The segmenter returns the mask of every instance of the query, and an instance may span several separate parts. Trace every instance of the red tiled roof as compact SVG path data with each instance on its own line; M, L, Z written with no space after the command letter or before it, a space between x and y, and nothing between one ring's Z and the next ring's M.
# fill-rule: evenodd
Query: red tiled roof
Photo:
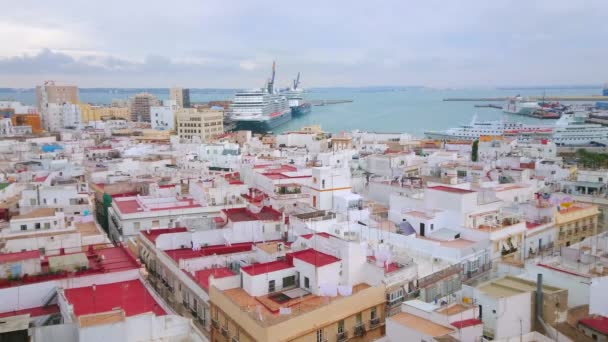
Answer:
M286 269L294 267L287 261L281 260L279 261L274 261L265 263L255 264L248 266L242 267L241 270L246 273L253 276L264 274Z
M579 320L579 324L581 324L605 335L608 335L608 317L602 316L597 316L595 317L591 317Z
M459 329L466 328L466 327L475 326L483 323L482 322L482 321L478 319L468 319L466 320L452 322L451 325Z
M13 262L26 260L31 259L36 259L40 258L40 252L37 250L32 250L34 251L29 251L19 252L0 254L0 263Z
M472 190L470 190L457 188L453 187L445 186L434 186L428 188L430 189L447 192L454 193L462 194L466 194L476 192Z
M119 282L109 284L88 286L89 287L74 288L65 290L65 295L69 303L73 305L76 316L112 311L116 308L120 308L124 310L126 316L132 316L148 312L152 312L158 316L166 315L165 312L150 294L139 280L133 280L129 281Z
M0 318L10 317L19 315L28 314L32 317L38 317L52 314L60 312L59 306L55 305L50 305L46 307L38 307L26 309L9 311L0 313Z
M148 231L141 231L142 235L144 235L150 242L155 243L157 238L161 235L166 234L174 233L187 232L188 230L187 228L183 227L177 227L175 228L168 228L152 229Z
M330 264L340 261L340 259L330 255L317 251L313 248L308 249L292 253L291 254L292 257L313 265L317 267L321 267Z
M195 272L194 276L190 275L204 290L208 290L209 286L209 279L212 275L215 278L223 278L235 275L231 270L225 267L220 268L215 268L199 270Z

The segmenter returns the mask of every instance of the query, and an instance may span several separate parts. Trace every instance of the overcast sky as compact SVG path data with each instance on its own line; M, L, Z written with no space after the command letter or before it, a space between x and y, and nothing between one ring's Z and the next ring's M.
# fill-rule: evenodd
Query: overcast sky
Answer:
M4 0L0 17L0 87L31 87L47 79L83 87L226 87L235 88L261 86L270 73L272 61L277 60L278 85L285 85L301 70L304 86L420 85L442 87L572 84L600 84L608 80L608 0L588 1L581 0L513 1L490 0L466 1L427 0L413 1L308 0L304 1L225 0L221 1L193 0L100 0Z

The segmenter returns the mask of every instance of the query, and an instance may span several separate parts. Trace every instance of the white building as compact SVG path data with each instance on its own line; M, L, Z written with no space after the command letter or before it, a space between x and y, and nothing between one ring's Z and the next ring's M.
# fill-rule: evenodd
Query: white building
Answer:
M150 108L151 128L159 130L175 130L175 112L178 108L176 101L172 100L164 100L162 106L151 106Z

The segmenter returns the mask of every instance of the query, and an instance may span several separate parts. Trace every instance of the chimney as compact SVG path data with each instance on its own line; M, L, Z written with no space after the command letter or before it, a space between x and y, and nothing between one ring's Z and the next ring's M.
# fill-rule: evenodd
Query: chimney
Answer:
M541 273L537 273L537 279L536 300L536 316L541 320L542 320L543 300L542 290L542 286L543 278Z

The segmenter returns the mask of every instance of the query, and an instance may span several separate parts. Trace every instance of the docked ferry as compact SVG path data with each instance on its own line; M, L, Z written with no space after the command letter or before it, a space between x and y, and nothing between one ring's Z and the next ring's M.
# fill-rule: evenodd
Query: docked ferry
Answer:
M298 73L297 78L293 82L293 86L282 91L281 94L286 96L290 109L291 107L292 116L296 117L301 116L307 114L311 112L312 106L310 103L305 101L303 97L303 89L299 87L300 83L300 73Z
M519 140L524 141L536 138L543 138L550 139L558 145L581 146L596 144L608 145L608 128L598 124L589 124L585 122L585 118L571 114L565 114L552 126L530 125L517 122L494 121L478 122L474 117L470 124L448 129L444 131L435 131L425 132L425 136L431 139L452 140L477 140L481 136L504 136L517 138Z
M287 99L283 94L276 93L274 89L275 65L273 62L272 76L267 83L266 87L257 89L239 91L235 95L231 108L230 118L236 125L236 130L250 130L254 132L267 132L290 121L292 117L292 112Z
M527 139L532 136L542 136L551 135L553 131L551 127L547 126L533 125L529 125L518 122L498 121L477 121L475 116L470 123L455 128L451 128L444 131L429 131L424 133L426 137L431 139L452 140L477 140L481 136L516 136L523 139Z

